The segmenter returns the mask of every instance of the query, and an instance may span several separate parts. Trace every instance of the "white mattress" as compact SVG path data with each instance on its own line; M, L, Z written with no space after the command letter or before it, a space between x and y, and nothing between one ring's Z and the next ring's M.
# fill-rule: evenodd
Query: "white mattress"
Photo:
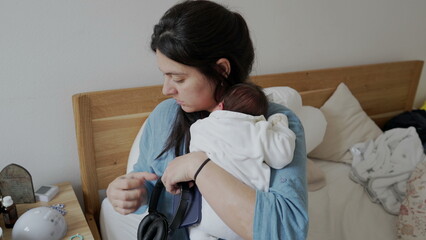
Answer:
M377 240L396 240L396 225L397 217L389 214L378 204L372 203L361 185L357 184L348 178L350 166L342 163L337 163L315 160L316 164L325 172L327 184L324 188L314 192L309 192L309 209L310 223L309 227L308 240L368 240L372 239ZM108 200L103 200L100 218L100 225L102 236L104 240L126 239L136 239L136 233L140 220L145 216L132 214L124 216L115 212L111 206Z

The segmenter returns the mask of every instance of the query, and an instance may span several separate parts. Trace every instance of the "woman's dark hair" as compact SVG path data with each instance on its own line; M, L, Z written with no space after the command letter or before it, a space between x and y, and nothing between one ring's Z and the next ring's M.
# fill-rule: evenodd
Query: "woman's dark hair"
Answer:
M242 83L232 86L224 95L223 100L224 110L228 110L247 114L255 116L263 115L266 116L268 109L268 100L266 96L261 87L252 83Z
M230 11L226 7L210 1L184 1L169 9L155 26L151 39L151 48L154 52L158 50L167 57L182 64L196 68L216 87L214 96L218 103L224 93L229 87L246 81L251 71L254 58L254 51L247 24L240 14ZM174 147L176 156L181 154L182 147L186 146L185 152L188 152L190 139L189 128L191 124L200 118L206 117L209 113L203 112L187 113L180 109L177 116L164 150L160 155ZM222 58L226 58L230 63L230 71L227 77L223 75L224 71L215 63Z

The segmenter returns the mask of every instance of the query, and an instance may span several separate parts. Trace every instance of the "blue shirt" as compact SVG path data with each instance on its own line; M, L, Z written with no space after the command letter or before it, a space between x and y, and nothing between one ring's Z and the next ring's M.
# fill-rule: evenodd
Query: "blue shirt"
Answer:
M282 113L287 115L289 122L289 128L296 134L296 145L292 162L284 168L280 169L271 169L271 175L269 192L256 191L256 198L253 231L253 239L284 240L304 240L307 236L308 227L306 169L306 152L304 132L302 124L294 113L285 107L279 104L269 103L268 116L277 113ZM174 151L170 151L162 155L160 158L156 159L159 154L162 150L170 132L173 121L180 106L172 99L168 99L159 104L150 115L146 123L140 143L140 155L138 161L134 166L134 172L140 172L144 171L154 173L161 177L169 162L175 158ZM163 213L170 219L172 218L172 195L167 193L163 193L158 206L159 210ZM189 239L185 229L180 229L174 233L174 239ZM155 182L147 182L146 185L149 194L152 190ZM147 205L143 205L136 213L141 213L147 210Z

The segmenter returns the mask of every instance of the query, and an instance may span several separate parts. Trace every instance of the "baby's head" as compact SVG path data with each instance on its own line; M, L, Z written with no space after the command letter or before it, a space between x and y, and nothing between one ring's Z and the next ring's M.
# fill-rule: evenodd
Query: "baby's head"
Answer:
M268 108L268 102L267 98L262 89L262 88L252 83L241 83L233 86L227 91L223 97L222 101L218 105L217 109L215 110L219 109L239 112L255 116L262 115L266 116Z

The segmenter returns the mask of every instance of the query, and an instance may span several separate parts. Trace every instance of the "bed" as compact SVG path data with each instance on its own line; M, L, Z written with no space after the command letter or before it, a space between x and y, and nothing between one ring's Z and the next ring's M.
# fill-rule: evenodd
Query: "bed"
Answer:
M348 146L355 143L377 137L386 122L402 112L412 110L415 95L424 62L416 60L334 68L254 76L250 77L253 81L271 92L267 92L268 98L283 104L295 104L293 99L279 99L281 87L285 86L285 91L290 91L288 95L295 94L300 97L297 108L302 108L306 111L297 110L303 117L308 146L309 208L310 225L307 239L317 240L366 239L397 239L397 224L398 216L386 212L380 205L371 201L361 185L354 182L348 177L351 166ZM134 146L140 135L140 129L149 114L157 104L167 98L161 94L161 85L111 90L74 94L73 100L76 134L79 154L81 178L84 201L84 211L90 227L96 239L106 239L116 239L113 234L130 226L122 220L116 220L112 209L103 200L104 196L102 192L112 180L128 171L132 161L138 153ZM129 215L129 221L139 221L140 216ZM131 232L136 229L126 229Z

